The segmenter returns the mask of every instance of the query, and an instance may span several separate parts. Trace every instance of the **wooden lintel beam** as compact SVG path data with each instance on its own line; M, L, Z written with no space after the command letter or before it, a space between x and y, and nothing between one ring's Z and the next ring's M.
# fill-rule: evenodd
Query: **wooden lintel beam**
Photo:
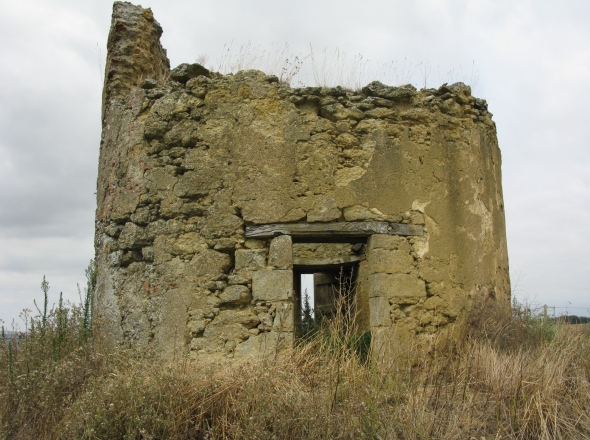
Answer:
M245 234L246 238L270 238L282 235L290 235L296 238L304 238L311 239L324 238L331 239L340 237L345 238L362 238L377 234L383 234L409 236L423 235L423 227L418 225L384 222L334 222L332 223L299 223L269 224L263 225L247 226Z
M293 266L325 266L344 265L357 263L366 259L363 253L362 255L356 255L344 256L329 258L305 258L293 257Z

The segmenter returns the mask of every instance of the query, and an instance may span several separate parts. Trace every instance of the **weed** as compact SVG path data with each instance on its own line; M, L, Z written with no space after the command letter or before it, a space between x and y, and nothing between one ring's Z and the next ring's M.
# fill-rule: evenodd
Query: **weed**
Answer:
M553 321L542 322L524 306L515 303L512 315L488 297L475 302L474 311L455 348L426 355L410 346L393 344L390 363L380 363L371 351L368 333L356 332L352 312L341 313L321 326L316 334L292 348L263 359L233 360L176 358L165 362L148 349L131 351L118 348L104 349L96 338L86 337L84 325L84 306L60 301L57 307L48 310L43 328L43 314L30 318L27 311L23 316L28 328L15 339L4 336L0 344L0 438L79 439L117 438L136 439L340 438L421 439L505 438L514 439L589 438L590 430L590 333L572 330L574 326Z
M350 56L338 47L333 50L326 48L317 53L310 43L309 53L293 53L288 44L281 45L273 44L267 48L247 42L236 49L233 42L224 45L221 55L216 62L209 62L210 58L207 54L201 54L196 58L197 62L212 70L225 74L251 69L255 69L277 76L281 82L299 87L307 86L328 87L340 86L346 89L359 90L371 81L378 80L384 83L396 86L412 83L424 88L428 87L430 81L432 68L430 62L414 62L405 58L401 61L394 60L387 63L379 63L369 59L361 54ZM474 60L470 72L465 72L460 65L458 69L450 69L441 75L440 66L438 70L439 83L462 81L474 88L479 79Z

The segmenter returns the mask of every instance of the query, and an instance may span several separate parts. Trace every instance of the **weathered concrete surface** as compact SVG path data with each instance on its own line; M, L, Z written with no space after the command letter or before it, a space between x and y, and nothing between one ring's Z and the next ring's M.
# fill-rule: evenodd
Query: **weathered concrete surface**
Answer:
M372 235L360 251L357 304L362 325L381 335L392 334L426 337L461 319L475 294L488 294L509 307L510 292L501 179L501 160L494 124L483 100L472 97L469 88L461 83L418 91L413 86L391 87L375 82L359 91L310 87L295 90L256 70L223 76L196 65L182 65L172 71L160 42L161 29L148 9L116 2L109 40L103 106L103 127L99 166L95 241L98 272L95 305L97 320L111 340L134 345L155 345L165 351L188 350L196 356L207 353L223 353L230 356L264 349L264 341L293 340L293 258L319 259L355 255L350 244L292 244L289 238L245 239L245 226L300 222L385 222L424 226L423 236ZM391 327L395 332L376 330Z

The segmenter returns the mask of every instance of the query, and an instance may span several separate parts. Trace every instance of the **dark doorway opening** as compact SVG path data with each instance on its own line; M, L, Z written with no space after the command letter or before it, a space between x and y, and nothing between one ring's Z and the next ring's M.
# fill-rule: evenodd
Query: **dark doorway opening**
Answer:
M337 317L349 319L354 318L356 298L356 292L358 269L358 263L347 263L347 264L299 266L294 267L294 286L296 302L295 306L299 313L295 313L295 323L300 333L305 333L310 327L310 319L312 320L311 325L319 326L323 320L331 320Z

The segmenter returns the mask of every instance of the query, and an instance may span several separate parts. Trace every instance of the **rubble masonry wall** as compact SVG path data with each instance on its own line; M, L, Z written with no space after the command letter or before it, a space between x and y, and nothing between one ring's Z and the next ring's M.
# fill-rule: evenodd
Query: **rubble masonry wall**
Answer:
M501 177L501 160L494 123L484 101L471 96L470 88L460 83L435 89L416 90L413 86L389 87L375 81L360 90L311 87L295 89L257 70L228 75L215 74L198 65L182 65L172 71L159 40L162 30L148 9L117 1L114 6L103 95L103 130L100 151L95 242L98 271L94 316L111 340L137 346L154 345L165 351L182 350L195 356L216 353L234 356L263 351L294 340L293 260L309 254L317 258L329 257L335 245L301 244L292 236L246 238L247 226L300 223L321 224L372 222L408 225L421 233L406 235L372 234L366 238L359 266L357 306L362 320L375 335L402 334L406 337L428 338L462 319L475 295L486 294L509 306L510 291Z

